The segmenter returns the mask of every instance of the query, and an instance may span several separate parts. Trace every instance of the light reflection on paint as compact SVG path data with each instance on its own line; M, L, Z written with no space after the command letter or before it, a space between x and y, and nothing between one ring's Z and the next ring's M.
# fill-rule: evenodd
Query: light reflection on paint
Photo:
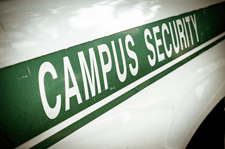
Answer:
M106 1L99 1L85 2L71 1L66 3L61 1L57 3L52 1L45 2L39 2L29 1L17 3L12 1L1 3L0 12L5 14L1 16L1 21L2 27L0 27L1 38L0 39L1 49L2 53L0 56L0 68L50 53L92 40L131 28L145 24L150 22L160 8L159 4L154 1L149 2L143 1L127 1L123 0L119 1L113 1L110 0Z
M204 111L208 108L210 103L216 98L216 94L220 91L224 89L225 81L218 81L216 77L221 78L225 73L225 66L224 59L222 59L215 62L209 64L196 71L196 74L193 74L193 76L199 76L197 77L193 77L193 80L189 81L191 82L196 82L196 85L191 88L193 89L186 93L186 95L184 99L180 101L179 105L177 107L176 111L180 111L179 112L175 112L168 126L168 131L167 133L165 146L168 148L180 148L186 140L180 140L180 138L185 138L193 132L189 131L193 128L198 119L195 118L197 117L201 117ZM208 95L212 95L211 97ZM196 79L199 78L199 80ZM191 108L192 110L189 109ZM195 115L197 114L198 116Z

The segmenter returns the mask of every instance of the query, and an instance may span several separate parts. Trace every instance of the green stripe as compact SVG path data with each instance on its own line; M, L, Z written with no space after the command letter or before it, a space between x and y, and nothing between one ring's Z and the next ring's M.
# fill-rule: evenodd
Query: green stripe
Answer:
M192 50L202 44L222 33L225 32L225 15L225 2L212 6L161 20L98 39L44 56L15 65L0 70L0 92L2 96L0 98L0 129L4 135L9 137L7 139L11 141L15 147L20 145L28 141L55 126L63 122L69 118L79 113L129 85L139 79L158 69ZM102 114L106 112L144 88L185 63L192 58L203 52L210 47L206 47L198 52L159 74L151 78L147 81L132 89L102 107L76 122L35 146L44 148L48 147L91 121ZM185 47L185 41L181 38L178 54L172 47L172 57L167 56L164 46L167 47L172 44L171 31L169 24L171 23L174 36L173 20L176 25L183 22L186 17L189 18L190 30L187 22L185 27L183 23L183 28L184 36L187 37L186 32L187 31L190 46ZM94 54L96 59L96 68L99 75L99 85L95 77L95 91L93 97L91 93L90 86L88 86L89 98L87 101L84 88L85 84L83 81L85 75L82 74L82 63L81 58L83 52L89 70L91 72L90 61L93 62ZM61 95L61 104L59 113L54 112L53 116L49 116L44 107L43 98L41 91L43 88L40 84L40 70L45 70L40 67L47 63L50 64L57 75L54 80L51 73L47 72L44 76L44 91L46 93L47 103L53 109L56 104L56 96ZM100 49L101 44L107 46L111 56L112 68L106 75L108 81L104 80L103 73L104 68L102 67ZM127 74L124 80L120 80L117 74L115 60L112 44L114 41L118 59L120 71L123 72L123 67L121 51L121 47L119 44L121 38L126 60ZM74 80L70 79L74 75L81 97L79 101L78 95L70 97L69 103L70 107L66 106L66 95L65 91L66 82L69 81L69 88L74 87ZM157 55L157 45L156 38L161 40L162 44L159 48L160 53L165 55L164 60L160 61L160 56ZM169 31L169 35L165 32L165 36L166 46L163 42L162 27L164 23ZM133 39L134 45L130 42L127 43L131 51L129 56L125 42L129 36ZM103 60L105 64L108 63L107 53L103 51ZM154 66L151 66L148 58L156 60ZM138 66L138 70L137 75L134 70L131 74L131 68L134 68ZM66 80L66 73L64 73L64 69L71 72ZM90 56L89 49L93 48L92 59L90 60ZM152 37L144 35L148 30ZM150 48L149 44L155 48L152 52ZM137 57L138 65L134 57L134 52ZM68 59L70 63L65 65ZM73 72L69 69L70 64ZM197 35L196 32L195 25L196 23L197 31ZM184 46L182 51L181 44ZM191 43L192 38L194 44ZM98 85L101 87L99 91ZM145 36L148 39L145 41ZM212 43L215 44L220 41ZM76 90L71 93L75 93Z
M141 84L136 87L125 93L121 96L117 98L111 102L107 104L78 121L74 123L68 127L60 131L54 135L46 139L33 147L31 148L34 149L47 148L51 146L64 138L71 134L75 131L79 129L90 122L121 103L125 101L130 97L137 93L146 87L150 85L168 74L198 56L212 47L220 42L225 39L225 36L224 36L221 38L192 55L176 64L155 76L151 78L145 82Z

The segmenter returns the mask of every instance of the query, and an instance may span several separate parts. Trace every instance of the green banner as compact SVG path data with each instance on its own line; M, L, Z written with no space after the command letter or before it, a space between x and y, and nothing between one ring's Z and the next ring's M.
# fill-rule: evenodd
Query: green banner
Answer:
M78 45L47 55L8 67L4 68L0 70L0 90L1 94L0 101L0 119L1 141L6 144L16 147L24 145L31 140L36 143L28 147L41 148L45 148L55 143L119 104L145 87L156 81L206 50L215 44L224 39L225 23L225 2L212 6L154 22L118 33ZM64 122L73 116L74 122L71 123L43 139L38 139L38 136L56 126L60 128L60 123ZM202 48L198 47L212 40L209 44ZM197 51L190 54L193 50ZM83 111L84 116L80 115ZM97 108L93 107L98 104ZM40 140L35 142L35 139Z

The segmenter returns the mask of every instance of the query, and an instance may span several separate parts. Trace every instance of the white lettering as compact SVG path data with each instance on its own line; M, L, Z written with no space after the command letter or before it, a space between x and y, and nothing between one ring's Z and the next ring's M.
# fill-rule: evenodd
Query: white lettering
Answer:
M194 44L193 39L192 32L190 24L190 17L188 16L186 17L185 18L185 19L188 24L188 26L191 38L192 46Z
M187 44L188 48L190 46L189 41L188 32L187 34L186 24L184 18L181 20L183 20L184 28L186 36Z
M90 87L92 97L96 95L95 86L95 75L96 77L98 92L99 94L101 91L101 89L99 76L97 64L95 54L93 48L90 48L89 51L90 62L91 70L91 77L90 75L90 71L89 71L83 51L79 52L78 55L79 60L82 74L83 81L85 93L86 100L90 99L89 98L89 95L87 81L88 78L88 82ZM87 78L86 77L87 75Z
M49 62L45 62L40 66L39 73L39 86L40 94L44 110L47 116L51 119L53 119L57 117L60 111L61 105L61 95L57 95L56 98L56 104L54 108L52 108L49 106L45 92L44 79L45 74L48 72L52 75L53 79L56 79L58 77L55 69L53 65Z
M138 72L138 61L136 53L129 49L128 43L130 42L133 47L135 45L133 40L131 36L132 35L127 35L125 38L125 44L128 56L133 59L135 60L135 67L131 67L133 66L130 64L129 65L130 70L132 75L135 76Z
M101 44L103 45L99 45L98 47L100 59L102 68L103 77L105 89L106 90L108 89L108 85L106 73L107 73L111 70L112 66L112 62L110 52L108 46L105 44ZM107 55L108 59L108 63L106 64L105 64L103 56L103 52L105 52Z
M183 24L182 26L182 21L179 19L176 20L179 36L180 38L181 48L183 51L183 44L182 40L183 38L185 48L187 48L186 39L184 33Z
M74 72L72 68L71 64L68 57L66 56L67 57L63 57L64 64L64 68L65 82L65 109L66 111L70 109L70 98L76 95L77 97L78 104L82 103L82 101L79 89L77 83ZM69 73L70 75L72 80L73 86L72 88L69 88Z
M145 29L144 33L145 43L148 49L148 50L152 51L153 56L152 59L150 55L148 55L148 59L151 66L154 66L156 62L155 54L155 50L153 45L152 44L148 42L147 37L149 36L151 40L152 38L152 36L149 30L150 29Z
M157 38L156 34L160 32L160 31L158 26L154 27L153 26L153 31L155 40L157 53L158 57L158 62L159 62L165 59L164 53L160 53L159 48L160 45L162 45L162 43L161 39L157 39Z
M164 22L162 25L162 32L163 42L166 53L169 58L172 56L172 46L173 45L169 44L169 51L166 44L165 36L165 32L166 30L167 34L169 34L169 30L166 24Z
M117 74L120 81L120 82L124 82L127 76L127 70L126 63L125 59L124 52L122 44L121 38L118 39L121 53L123 65L123 73L120 72L118 61L116 50L114 41L111 41L112 48L114 56L116 68Z
M191 15L191 19L195 30L197 41L198 42L199 42L198 31L197 30L197 26L195 14L193 15L194 17L194 19Z
M179 53L179 41L177 32L175 23L173 20L173 24L175 32L176 39L177 45L175 43L172 29L170 21L169 24L170 30L172 39L173 47L174 47L174 51L177 53Z

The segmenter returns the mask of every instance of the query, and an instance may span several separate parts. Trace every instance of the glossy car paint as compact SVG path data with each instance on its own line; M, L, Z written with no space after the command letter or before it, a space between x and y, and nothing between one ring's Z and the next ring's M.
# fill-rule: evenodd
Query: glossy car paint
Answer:
M224 96L224 84L225 66L224 55L225 53L223 49L225 43L224 41L204 53L170 74L147 87L124 102L114 108L103 115L49 148L61 148L65 146L72 148L75 146L79 148L175 148L185 148L187 144L198 127L211 110Z
M225 52L224 48L225 44L224 40L200 55L144 89L96 119L76 131L49 148L185 148L193 134L202 121L216 104L225 96ZM74 1L60 2L50 1L46 2L24 1L0 1L1 24L0 33L0 68L5 67L50 53L106 36L155 21L177 15L214 4L221 2L219 1L124 1L94 1L86 2ZM25 146L19 146L22 148L28 148Z
M72 46L96 39L122 31L158 20L172 16L174 16L221 2L223 0L200 0L196 1L194 0L190 1L186 0L178 1L174 0L170 1L163 0L155 1L130 1L122 0L114 1L110 0L106 1L100 1L94 0L86 2L75 1L47 1L49 2L41 1L37 2L23 0L25 1L1 1L0 9L1 13L1 25L0 29L1 43L1 56L0 67L2 68L11 65L59 50L65 49Z

